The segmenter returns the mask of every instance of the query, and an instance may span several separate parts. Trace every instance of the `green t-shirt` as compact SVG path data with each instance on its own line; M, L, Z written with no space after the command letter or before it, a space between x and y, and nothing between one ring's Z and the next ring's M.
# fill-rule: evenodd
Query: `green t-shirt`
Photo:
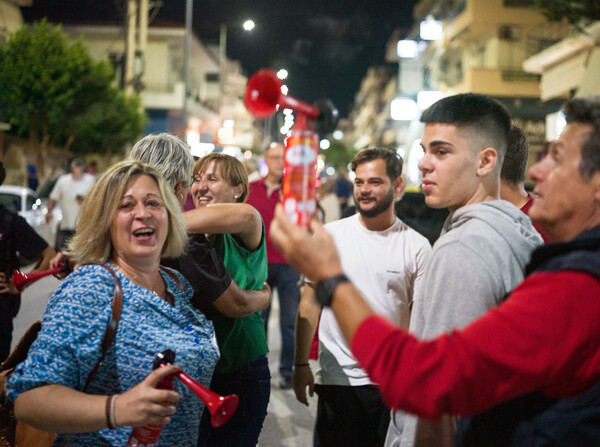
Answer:
M240 318L230 318L223 315L213 308L213 322L219 347L221 352L221 357L215 369L215 374L222 374L234 371L250 364L258 358L268 352L264 323L259 312ZM240 288L250 290L262 290L268 275L268 270L264 223L259 247L253 251L246 249L230 234L213 234L208 238L211 244L222 258L227 269L232 278Z

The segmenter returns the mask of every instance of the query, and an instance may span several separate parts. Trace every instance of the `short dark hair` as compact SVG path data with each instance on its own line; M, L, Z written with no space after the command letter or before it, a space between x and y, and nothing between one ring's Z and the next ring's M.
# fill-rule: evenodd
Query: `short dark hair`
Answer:
M513 124L510 130L507 148L502 167L500 176L501 180L513 184L519 184L525 180L527 165L529 154L529 144L526 136L523 130Z
M501 163L505 155L511 124L510 115L506 108L497 101L486 95L473 93L466 93L443 98L432 105L422 113L420 121L424 123L446 123L472 131L483 138L486 145L495 148L498 153L499 163Z
M386 167L386 173L392 181L401 176L402 172L402 159L393 148L374 147L369 148L364 148L356 153L351 162L351 168L354 173L356 170L357 166L375 160L380 159L384 160Z
M567 124L574 123L588 124L592 126L593 130L586 140L583 141L581 147L581 160L579 166L580 173L583 179L589 180L596 171L600 170L600 95L595 97L577 98L567 101L563 108Z
M0 161L0 184L1 186L4 182L6 178L6 171L4 165L2 161Z

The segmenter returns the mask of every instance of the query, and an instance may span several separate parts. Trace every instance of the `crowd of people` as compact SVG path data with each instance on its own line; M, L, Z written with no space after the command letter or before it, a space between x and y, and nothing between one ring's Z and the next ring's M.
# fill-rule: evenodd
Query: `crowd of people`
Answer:
M600 98L578 98L565 103L566 128L528 173L536 185L532 195L524 189L528 152L526 135L514 126L505 107L486 95L462 94L443 98L422 113L422 190L427 206L450 211L439 238L432 244L395 214L395 202L403 193L402 161L393 149L372 147L359 150L351 161L352 184L343 172L337 182L326 182L322 194L337 217L353 203L355 212L346 218L314 218L310 229L295 226L285 216L280 205L284 147L276 142L265 148L266 176L249 182L247 167L234 157L214 152L194 161L186 144L171 134L148 135L135 144L126 158L96 177L85 173L82 161L75 158L50 195L48 219L56 202L62 207L65 250L57 254L38 237L14 238L9 228L23 223L0 206L0 247L9 259L13 250L38 259L35 271L66 262L72 267L50 299L40 331L27 356L5 382L16 419L56 435L55 445L126 445L133 427L163 426L158 446L257 446L272 391L266 332L274 290L279 301L282 344L278 388L292 390L298 401L308 406L308 395L318 394L314 446L600 446L600 304ZM237 394L240 406L226 425L214 428L204 404L179 380L169 390L157 385L180 370L220 395ZM2 302L2 360L9 353L17 293L7 274L15 267L14 259L0 274ZM170 349L176 353L175 364L152 369L156 354ZM319 344L317 362L310 361L315 336ZM114 296L122 289L122 309L115 311Z

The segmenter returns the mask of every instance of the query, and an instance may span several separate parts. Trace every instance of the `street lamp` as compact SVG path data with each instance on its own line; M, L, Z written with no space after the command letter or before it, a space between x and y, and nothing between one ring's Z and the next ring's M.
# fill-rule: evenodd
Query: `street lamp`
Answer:
M228 25L223 23L220 27L219 50L219 71L220 69L219 78L220 100L219 114L222 114L224 92L225 86L226 64L227 36ZM250 31L254 29L255 23L251 20L246 20L241 27L245 31Z

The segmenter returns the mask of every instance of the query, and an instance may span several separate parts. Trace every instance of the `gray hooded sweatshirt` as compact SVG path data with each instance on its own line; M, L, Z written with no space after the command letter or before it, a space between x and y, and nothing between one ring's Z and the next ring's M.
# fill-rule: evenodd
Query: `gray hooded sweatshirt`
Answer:
M411 316L410 331L422 339L430 339L454 329L460 329L498 305L523 280L525 267L529 261L531 252L544 242L533 226L529 217L509 202L502 200L494 200L464 206L449 215L439 238L434 245L421 287L416 296ZM431 423L409 415L403 418L399 412L392 419L385 446L440 446L451 445L454 433L450 418L446 418L439 423Z

